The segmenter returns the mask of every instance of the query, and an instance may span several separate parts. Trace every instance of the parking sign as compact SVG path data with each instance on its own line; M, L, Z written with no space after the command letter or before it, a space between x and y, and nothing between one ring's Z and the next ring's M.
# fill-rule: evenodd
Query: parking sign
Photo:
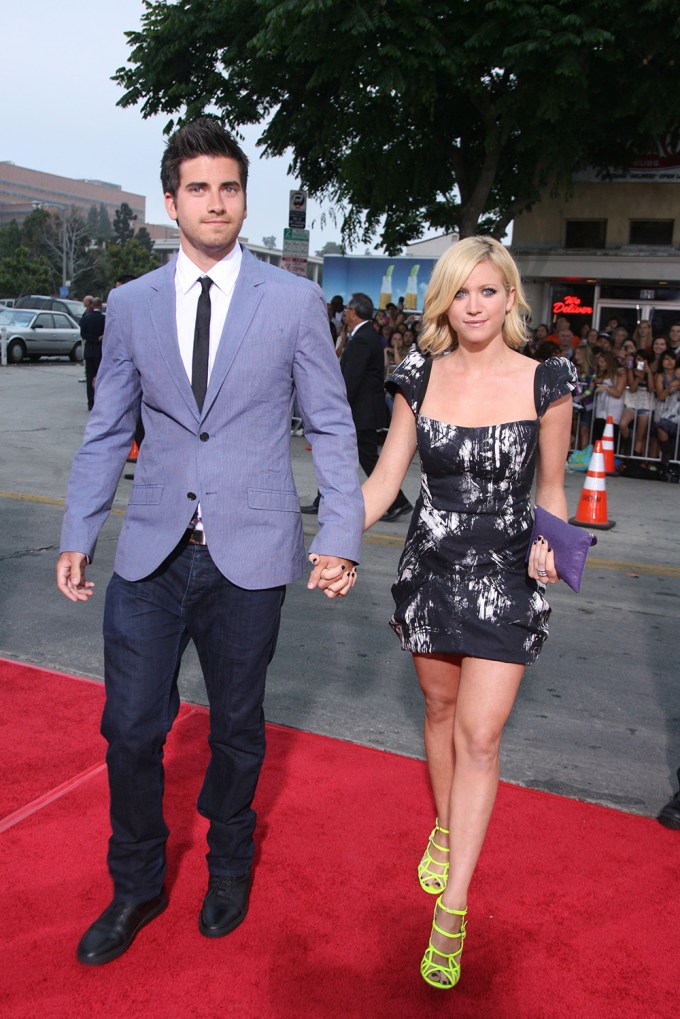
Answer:
M289 192L289 228L294 229L304 229L306 225L307 192L295 190Z

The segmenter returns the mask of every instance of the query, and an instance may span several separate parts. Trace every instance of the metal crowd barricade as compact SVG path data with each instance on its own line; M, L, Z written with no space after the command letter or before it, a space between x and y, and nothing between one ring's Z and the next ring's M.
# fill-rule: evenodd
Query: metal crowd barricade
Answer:
M661 465L661 457L657 446L654 450L653 445L656 441L656 421L657 411L653 410L647 415L650 419L646 434L644 451L636 454L635 449L638 432L638 419L641 412L635 409L633 420L630 425L629 435L627 439L618 431L615 447L615 455L625 461L647 462L656 465ZM581 411L574 413L572 423L572 433L570 447L570 455L581 447L579 443ZM668 461L673 464L680 464L680 427L674 436L672 455ZM593 436L596 420L593 413L590 422L588 443L593 443Z

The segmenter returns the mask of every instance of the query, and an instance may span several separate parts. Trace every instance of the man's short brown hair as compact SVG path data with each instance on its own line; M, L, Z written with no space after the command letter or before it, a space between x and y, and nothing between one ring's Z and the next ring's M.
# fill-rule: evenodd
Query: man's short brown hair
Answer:
M180 176L180 166L182 162L204 155L215 157L224 156L234 159L239 166L240 182L245 193L247 189L247 183L249 160L234 138L227 132L219 121L210 117L201 117L184 125L174 132L168 140L161 162L161 181L164 193L176 198Z

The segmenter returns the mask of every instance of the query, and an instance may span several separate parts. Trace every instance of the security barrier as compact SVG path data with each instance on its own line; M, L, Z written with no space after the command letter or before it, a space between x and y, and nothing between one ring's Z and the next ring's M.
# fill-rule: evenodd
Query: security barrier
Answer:
M660 416L658 408L646 413L635 410L634 417L630 423L627 436L623 435L618 427L614 428L615 434L614 452L617 459L626 462L641 464L646 463L657 468L663 467L657 438L656 419ZM604 429L605 422L592 416L588 424L588 443L581 443L581 418L585 415L580 411L576 411L573 416L570 449L570 455L594 443L597 425L601 436ZM680 427L672 439L671 456L667 462L675 466L680 466ZM646 419L644 429L644 436L642 448L636 452L641 427L640 422L642 417Z

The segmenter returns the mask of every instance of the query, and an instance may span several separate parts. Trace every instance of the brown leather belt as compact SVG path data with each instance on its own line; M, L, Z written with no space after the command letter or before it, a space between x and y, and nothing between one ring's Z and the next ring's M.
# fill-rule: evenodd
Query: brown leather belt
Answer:
M194 545L207 546L207 541L204 529L194 529L188 528L186 534L186 539L188 543Z

